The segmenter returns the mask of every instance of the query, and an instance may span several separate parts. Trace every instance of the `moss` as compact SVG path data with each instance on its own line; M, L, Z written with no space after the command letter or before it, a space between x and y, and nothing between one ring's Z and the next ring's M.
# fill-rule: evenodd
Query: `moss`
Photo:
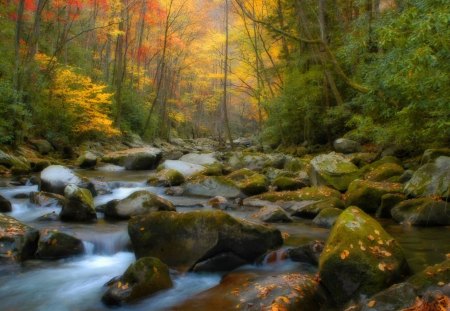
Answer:
M254 195L262 193L267 191L269 182L267 178L263 175L255 172L248 169L244 168L229 174L226 178L231 181L235 183L238 188L246 195Z
M205 170L203 172L204 175L209 176L219 176L223 175L224 167L222 163L217 162L217 163L207 165L203 165L205 166Z
M418 198L404 201L396 205L391 211L392 217L398 222L406 222L415 225L426 225L424 226L440 225L445 226L450 225L450 214L448 204L447 202L441 200L437 200L433 198Z
M318 215L313 219L313 223L321 227L329 228L333 226L339 216L343 211L344 210L336 208L330 207L329 207L320 211Z
M383 163L372 170L365 175L365 179L373 181L383 181L395 176L399 176L403 174L405 172L404 171L403 167L396 163Z
M363 166L361 170L364 175L368 174L369 173L378 167L383 164L391 163L396 164L400 166L402 166L402 162L397 158L393 156L386 156L382 158L381 159L367 165Z
M319 200L333 197L339 199L341 198L341 193L334 189L324 186L318 186L316 187L306 187L299 190L293 191L274 192L270 192L255 196L255 198L272 202L281 201L291 201L314 200Z
M396 205L405 200L406 200L406 196L404 194L400 193L390 193L383 195L381 198L381 203L376 213L376 217L383 218L391 218L391 211Z
M425 270L414 275L407 280L407 282L413 285L421 296L430 287L442 287L438 284L442 282L446 284L450 283L450 259L448 259L443 262L435 265L427 267Z
M276 187L278 191L296 190L300 188L304 185L301 181L295 179L295 178L281 176L277 178L272 182L272 185Z

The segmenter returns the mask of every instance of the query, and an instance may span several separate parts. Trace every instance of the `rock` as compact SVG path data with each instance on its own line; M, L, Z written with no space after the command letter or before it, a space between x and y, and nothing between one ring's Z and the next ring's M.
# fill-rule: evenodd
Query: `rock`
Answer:
M371 213L375 213L381 204L381 199L383 195L388 194L402 193L403 186L397 183L377 182L370 181L366 180L354 180L350 185L348 190L346 194L347 200L347 206L354 205L359 207L366 212Z
M226 170L223 164L219 162L217 162L217 163L205 165L205 170L203 171L202 172L203 175L210 176L221 176L223 175L225 170Z
M179 160L185 162L203 166L210 165L217 163L218 161L215 156L215 153L200 154L196 153L188 153L190 154L183 155Z
M421 196L439 196L443 198L448 197L450 193L450 157L440 156L433 161L422 166L415 172L413 176L406 184L404 190L407 195L416 197Z
M304 158L291 157L287 158L285 162L284 169L289 172L298 172L303 170L307 170L310 166L310 158L306 159Z
M46 168L51 165L51 162L48 160L36 158L32 158L34 159L29 159L29 161L32 172L40 172Z
M294 178L281 176L282 177L277 177L272 183L273 186L276 187L277 191L284 191L295 190L308 186L308 184L300 180Z
M185 213L165 212L155 212L130 219L128 226L128 230L136 257L154 256L161 259L171 267L181 270L188 270L195 266L198 262L207 260L223 253L232 253L248 262L252 262L270 249L279 247L283 243L280 231L273 228L236 219L221 211L198 211Z
M236 184L237 187L246 195L256 195L267 191L269 183L268 179L263 175L252 171L248 169L244 168L229 174L226 178Z
M325 295L319 283L313 276L305 274L284 272L273 274L260 274L248 272L237 272L227 274L218 286L201 293L170 309L176 311L193 311L205 308L210 309L214 306L218 310L241 310L250 311L273 310L286 310L307 311L320 310L325 300Z
M148 191L143 190L135 192L126 198L122 200L114 200L107 203L104 210L105 218L120 219L128 219L133 216L142 215L150 212L157 211L176 211L175 206L169 201L155 194Z
M42 259L59 259L84 254L84 247L83 242L79 239L64 233L57 230L41 230L39 239L38 246L36 253L36 257Z
M331 228L334 224L339 216L343 211L344 210L336 208L330 207L329 208L325 208L321 210L313 220L313 223L320 227L329 228Z
M12 210L12 206L11 202L2 196L0 194L0 213L4 213L11 212Z
M255 214L252 216L259 219L264 222L270 223L285 222L292 222L292 220L288 214L281 207L277 206L266 206L261 209Z
M360 173L358 167L341 155L333 152L329 154L324 154L317 156L311 161L310 177L313 185L324 185L332 187L340 191L345 191L351 182L359 177Z
M392 218L400 223L404 222L412 225L435 226L445 226L450 225L450 210L447 202L430 198L419 198L403 201L396 205L391 211Z
M165 160L160 166L161 169L170 169L175 170L179 172L186 178L192 176L196 174L201 173L205 170L205 167L200 165L190 163L182 161L176 160Z
M220 196L217 196L213 198L209 200L208 200L207 204L213 208L221 209L224 210L233 207L231 203L224 197Z
M123 275L119 278L107 283L108 289L101 299L107 305L120 305L124 303L130 303L135 302L151 295L159 291L170 288L173 286L170 276L168 267L157 258L148 257L144 257L129 266Z
M182 196L184 193L184 188L179 186L175 187L172 187L166 188L164 192L166 195L175 196Z
M225 272L233 270L247 263L247 261L239 257L230 251L226 253L221 253L213 257L207 259L203 261L196 263L192 270L192 271L197 272Z
M225 178L220 176L200 176L185 183L184 188L185 189L184 194L196 196L209 197L222 196L226 198L235 198L241 196L241 192L239 188L232 182Z
M96 167L96 170L106 172L117 172L124 171L125 169L124 167L116 165L110 164L103 164L101 165Z
M400 193L390 193L383 195L381 198L381 203L376 213L376 217L381 218L391 218L391 211L396 205L405 200L406 200L406 196L404 194Z
M428 267L422 271L411 276L407 281L409 283L413 285L417 293L417 295L421 296L430 291L436 291L443 290L442 285L447 283L447 287L450 282L450 259L447 258L446 260L438 264ZM450 288L447 289L446 295L449 296L450 294Z
M383 181L395 176L401 176L404 172L404 171L403 167L398 164L394 163L385 163L378 166L365 175L364 178L368 180L375 181Z
M287 253L289 258L293 261L298 262L302 262L311 264L317 266L319 262L320 254L322 253L325 243L322 241L312 241L308 243L295 248L288 249Z
M17 262L32 258L36 250L39 237L39 232L36 230L20 222L14 218L0 213L0 262Z
M342 305L352 298L362 295L371 295L388 287L403 277L409 270L402 250L396 241L384 230L380 224L357 207L349 207L339 216L331 231L320 258L319 271L322 284L327 288L338 305Z
M432 162L437 158L441 156L443 156L450 157L450 148L443 148L439 149L429 149L425 150L423 155L422 158L421 163L425 164L431 162Z
M377 157L377 153L362 152L358 152L358 153L347 154L346 157L348 159L354 164L360 168L373 162L374 162Z
M93 153L89 151L85 152L78 158L76 162L79 167L81 168L88 169L93 168L97 165L98 157Z
M414 173L414 171L410 170L405 170L403 174L398 178L398 182L401 183L405 183L409 181L413 177Z
M121 151L112 152L107 154L102 157L103 162L121 166L128 170L146 170L155 169L162 157L162 152L160 149L149 147L145 147L143 148L134 148Z
M50 152L54 151L54 149L53 147L47 140L43 139L36 139L32 140L29 140L29 141L40 154L45 155L49 154Z
M320 200L308 200L283 204L281 205L288 211L289 211L292 216L311 219L315 218L319 213L325 209L332 208L338 209L342 209L346 206L341 200L334 197L330 197L332 198L328 198Z
M361 146L358 142L348 139L342 138L338 138L340 139L336 139L333 143L333 146L336 151L340 153L346 154L359 152L361 150Z
M306 187L299 190L293 191L275 192L271 192L265 193L255 196L249 198L244 200L244 205L249 205L248 202L255 199L272 202L283 201L303 201L308 200L317 201L331 198L332 197L339 199L341 198L341 193L338 191L328 187L324 186L319 186L317 187Z
M153 186L164 187L178 186L184 183L185 179L183 175L179 172L175 170L171 169L163 169L150 177L147 183Z
M72 184L79 186L77 187L88 188L90 184L85 180L80 177L68 168L60 165L52 165L43 170L40 175L41 181L41 186L40 190L46 192L54 193L63 195L65 189L67 185Z
M237 152L232 155L228 161L228 164L235 170L239 169L244 168L255 171L262 171L265 167L283 168L286 161L286 155L280 154L273 154L255 153Z
M69 184L64 191L65 198L67 199L66 204L64 204L59 216L62 221L87 222L93 221L97 219L96 211L95 209L92 195L90 191L86 189L80 188L73 184Z
M57 206L62 207L67 203L67 199L64 196L52 193L44 192L31 192L30 195L30 202L41 207L46 207Z
M31 171L31 167L28 161L23 157L18 157L11 155L8 154L0 150L0 165L1 165L9 169L13 175L20 175L27 174Z
M60 220L59 216L56 212L52 211L52 212L45 214L37 218L36 220L42 222L49 222L58 221Z

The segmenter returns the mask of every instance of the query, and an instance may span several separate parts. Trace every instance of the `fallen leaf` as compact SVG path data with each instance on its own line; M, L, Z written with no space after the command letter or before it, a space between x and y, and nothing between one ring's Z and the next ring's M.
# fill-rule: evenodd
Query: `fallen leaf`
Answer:
M343 261L344 260L349 256L350 252L347 250L343 250L340 255L340 257Z
M379 270L384 271L385 271L386 265L385 263L379 263L378 266Z
M378 230L374 230L374 231L376 235L380 235L380 232Z
M374 300L372 300L367 303L367 307L372 308L376 305L376 301Z
M372 241L375 239L372 235L368 235L368 239Z

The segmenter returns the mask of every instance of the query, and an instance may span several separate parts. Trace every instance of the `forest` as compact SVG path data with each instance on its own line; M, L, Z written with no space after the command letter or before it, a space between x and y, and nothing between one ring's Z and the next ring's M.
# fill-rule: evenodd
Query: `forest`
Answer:
M450 303L450 1L441 0L0 0L0 311L145 311L235 310L256 311L449 311Z

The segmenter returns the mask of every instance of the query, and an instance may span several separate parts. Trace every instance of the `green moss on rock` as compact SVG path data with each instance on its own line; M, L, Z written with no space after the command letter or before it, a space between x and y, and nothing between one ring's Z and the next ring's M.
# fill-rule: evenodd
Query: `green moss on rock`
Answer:
M372 170L365 175L364 178L368 180L375 181L383 181L396 176L401 176L404 172L404 170L402 166L396 163L383 163Z
M272 185L276 187L278 191L283 191L296 190L301 188L305 186L303 182L291 177L286 177L282 176L277 178L272 182Z
M393 219L399 222L406 222L413 225L432 226L445 226L450 225L450 208L447 202L430 198L419 198L404 201L396 205L391 211Z

